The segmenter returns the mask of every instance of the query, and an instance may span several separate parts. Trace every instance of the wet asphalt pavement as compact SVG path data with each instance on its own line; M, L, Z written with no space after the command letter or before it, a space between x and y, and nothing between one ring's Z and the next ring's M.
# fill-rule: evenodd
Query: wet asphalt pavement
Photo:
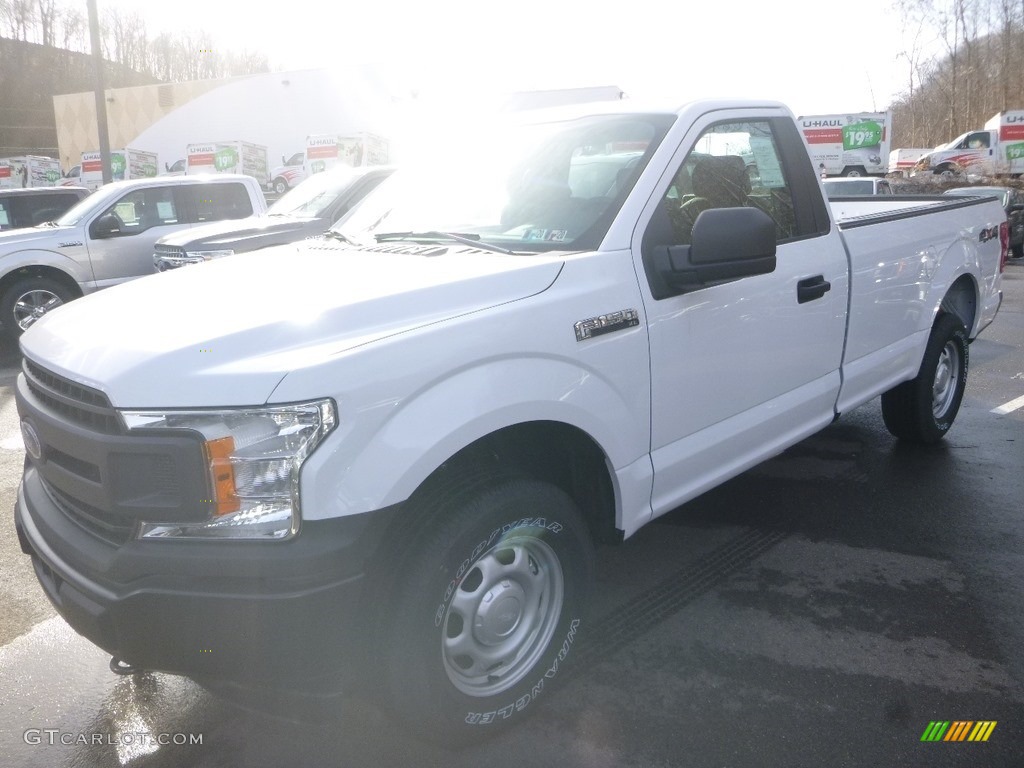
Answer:
M187 680L155 673L118 678L107 669L108 657L69 630L46 603L17 544L9 512L0 527L0 766L119 766L352 766L495 766L779 768L930 766L1021 768L1024 762L1024 407L1002 415L992 410L1024 394L1024 265L1013 264L1004 281L1006 300L997 320L972 347L967 395L955 426L942 444L926 449L904 447L887 435L877 401L854 411L818 435L644 528L624 545L601 551L596 614L563 686L521 727L486 743L455 751L413 740L372 705L345 699L298 720L267 716L215 698ZM18 359L7 349L0 375L0 504L10 511L22 462L10 389ZM921 742L922 733L934 721L996 721L987 742Z

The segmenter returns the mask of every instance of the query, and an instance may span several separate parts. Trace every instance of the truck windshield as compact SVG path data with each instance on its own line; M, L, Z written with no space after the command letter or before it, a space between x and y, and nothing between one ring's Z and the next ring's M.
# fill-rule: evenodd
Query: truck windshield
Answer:
M279 215L306 218L314 218L320 216L357 178L356 170L347 168L338 168L313 175L288 192L273 204L268 211L269 215Z
M588 250L597 248L632 187L676 116L672 115L626 115L618 114L539 124L519 125L499 133L488 131L461 138L456 153L408 165L384 182L334 228L348 240L373 245L378 236L382 239L431 240L430 234L450 232L517 253L556 250Z
M54 222L59 226L75 226L88 217L94 212L106 208L108 203L122 194L123 188L122 184L109 184L102 187L92 194L82 200L71 208L62 216Z

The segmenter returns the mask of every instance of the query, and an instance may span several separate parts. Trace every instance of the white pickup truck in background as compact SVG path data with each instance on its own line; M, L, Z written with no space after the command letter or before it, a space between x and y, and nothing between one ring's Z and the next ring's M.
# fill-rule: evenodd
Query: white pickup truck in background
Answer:
M6 334L17 336L47 312L75 298L124 281L154 273L153 254L155 241L163 236L203 223L240 218L266 213L267 207L260 183L251 177L240 175L219 175L212 177L160 177L129 180L105 185L51 223L0 233L0 321Z
M902 440L939 441L955 420L967 380L969 343L998 313L1006 251L1006 214L995 199L884 196L827 203L792 113L778 102L709 101L654 111L623 101L569 108L494 131L464 131L458 154L397 172L363 201L329 239L298 243L165 273L87 297L43 317L23 337L17 400L28 457L15 511L17 533L46 593L73 628L112 654L118 670L153 669L187 675L218 691L261 688L370 690L420 734L451 743L500 730L536 710L585 637L595 544L618 543L657 517L807 437L880 394L886 426Z

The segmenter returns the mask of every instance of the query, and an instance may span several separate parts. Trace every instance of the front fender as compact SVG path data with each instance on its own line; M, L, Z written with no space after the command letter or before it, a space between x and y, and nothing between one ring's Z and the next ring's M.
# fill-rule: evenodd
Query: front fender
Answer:
M63 273L73 280L83 292L92 280L91 268L58 251L40 248L26 248L5 254L0 259L0 280L4 280L10 275L21 269L43 267L54 269Z
M389 412L367 439L359 425L343 425L334 450L320 450L308 461L303 474L303 516L310 518L360 513L405 501L434 470L462 449L485 436L509 426L535 421L561 422L587 433L603 450L613 468L625 467L646 453L649 439L646 388L638 382L636 387L606 378L598 371L561 358L516 358L488 359L433 383L404 402L384 405ZM341 402L342 422L346 410Z

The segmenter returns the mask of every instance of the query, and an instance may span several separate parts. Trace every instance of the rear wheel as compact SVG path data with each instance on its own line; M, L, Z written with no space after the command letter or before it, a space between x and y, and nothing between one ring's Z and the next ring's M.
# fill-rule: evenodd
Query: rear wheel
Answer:
M408 533L393 592L378 610L384 613L380 675L385 679L389 706L422 736L448 744L471 741L497 733L534 712L572 657L590 589L593 551L587 528L573 501L558 487L531 479L499 478L487 483L413 502L417 527Z
M848 177L861 177L867 175L866 168L859 166L845 167L842 175Z
M934 443L941 439L951 426L958 412L966 386L969 356L967 331L955 315L941 314L937 320L928 341L919 373L913 380L905 382L883 394L881 399L883 419L889 431L899 439L920 443Z

